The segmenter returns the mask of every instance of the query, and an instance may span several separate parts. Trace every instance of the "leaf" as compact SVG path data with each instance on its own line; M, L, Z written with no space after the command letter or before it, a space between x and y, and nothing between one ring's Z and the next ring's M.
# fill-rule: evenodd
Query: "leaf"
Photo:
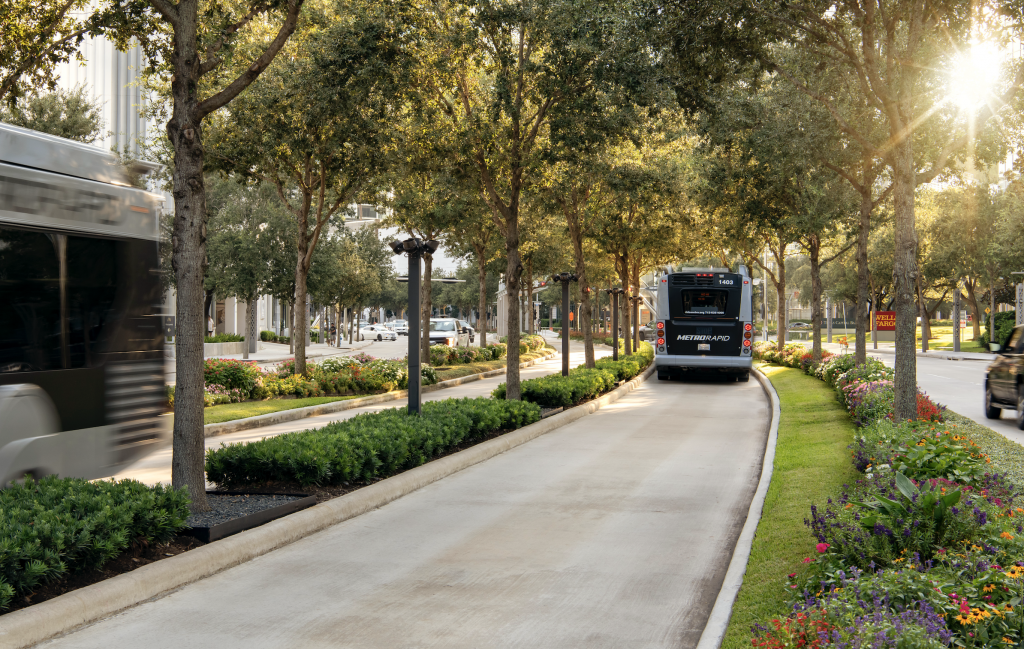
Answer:
M918 494L919 492L917 488L910 479L905 476L902 472L898 472L896 476L896 485L899 491L906 497L912 500L914 495Z
M873 515L862 518L860 521L860 524L867 529L872 529L876 524L878 519L878 515Z
M962 493L960 489L944 496L942 496L941 500L945 506L951 506L955 505L960 501Z

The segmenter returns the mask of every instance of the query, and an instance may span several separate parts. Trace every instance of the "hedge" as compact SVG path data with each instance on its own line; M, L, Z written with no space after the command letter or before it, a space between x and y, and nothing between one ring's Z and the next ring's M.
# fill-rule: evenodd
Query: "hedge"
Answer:
M212 336L208 336L204 337L204 343L219 343L242 342L245 340L244 336L236 334L226 333L218 334Z
M1006 341L1016 322L1016 311L1007 311L994 314L994 318L996 330L994 341L1002 344ZM991 332L993 316L987 316L985 322L985 326L980 339L981 345L987 349L990 341L992 339Z
M654 360L653 346L643 341L637 354L621 358L616 361L606 357L596 361L594 369L588 369L583 365L571 370L568 377L554 374L521 382L521 398L525 401L531 402L547 408L569 407L594 398L612 389L618 381L633 379ZM503 382L491 394L497 399L504 399L506 395L506 386Z
M37 482L27 477L24 483L0 490L0 611L8 608L13 598L30 594L39 587L75 571L100 567L123 552L132 544L166 541L184 527L189 513L187 491L160 486L150 487L133 480L91 482L79 479L50 476Z
M404 407L364 414L317 429L283 435L254 442L233 444L208 451L206 459L207 480L222 486L252 485L272 481L316 485L339 484L345 482L366 482L387 477L423 464L465 442L479 439L496 431L521 427L540 420L540 407L530 403L463 398L423 403L421 415L410 415Z

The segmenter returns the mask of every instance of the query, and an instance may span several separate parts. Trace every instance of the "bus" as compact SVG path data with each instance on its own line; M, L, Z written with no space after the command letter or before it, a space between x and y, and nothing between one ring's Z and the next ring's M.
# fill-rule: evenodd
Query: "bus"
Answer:
M165 404L164 333L161 317L162 295L158 258L160 196L134 187L113 154L84 144L0 123L0 488L29 475L36 478L52 474L90 479L111 476L169 439Z
M748 381L752 364L753 326L751 281L747 268L741 265L735 274L726 268L684 268L668 272L659 278L657 287L658 317L656 324L655 364L659 380L669 380L689 373L714 372L733 380Z

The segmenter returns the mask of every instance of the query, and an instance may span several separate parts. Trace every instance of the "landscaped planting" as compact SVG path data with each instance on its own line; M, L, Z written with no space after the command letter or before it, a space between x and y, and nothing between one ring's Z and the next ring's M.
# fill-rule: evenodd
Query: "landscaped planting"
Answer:
M891 373L875 361L856 369L850 357L838 356L802 369L830 385L860 428L850 448L852 462L860 477L812 508L806 522L817 543L789 576L786 586L791 592L792 613L755 628L753 644L759 647L805 646L882 647L1018 647L1024 635L1024 498L1019 469L1024 448L977 433L984 428L944 410L921 394L917 421L892 421ZM989 444L1016 469L1009 474L986 451ZM784 350L775 357L803 360L801 352Z
M78 479L47 477L37 482L32 480L0 490L0 610L6 609L14 597L28 595L41 586L78 570L100 567L133 545L167 541L184 527L189 513L187 492L159 486L149 487L133 480L92 482Z
M431 345L430 350L430 365L436 367L443 367L497 360L505 357L507 345L503 343L489 344L485 347L449 347L445 345Z
M404 407L364 414L317 429L283 435L254 442L227 445L207 451L206 464L207 480L224 487L261 484L268 482L288 482L306 485L334 485L350 482L371 482L423 464L461 444L483 438L498 431L515 429L540 420L540 407L531 403L483 398L471 399L466 398L423 403L421 415L410 415Z
M521 398L546 408L569 407L592 399L612 389L618 381L633 379L653 361L654 354L653 347L648 343L642 342L640 348L636 354L615 361L609 358L597 360L595 369L588 369L583 365L571 370L568 377L554 374L521 382ZM505 399L506 385L502 383L491 394L497 399Z
M213 336L204 336L204 343L219 343L242 342L245 340L244 336L237 334L223 333L221 334L217 334Z

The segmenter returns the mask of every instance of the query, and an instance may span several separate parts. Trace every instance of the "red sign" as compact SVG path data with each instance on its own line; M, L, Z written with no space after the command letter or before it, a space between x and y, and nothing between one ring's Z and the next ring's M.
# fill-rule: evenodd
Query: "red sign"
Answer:
M569 321L572 322L574 321L574 312L569 311Z
M895 331L895 325L896 311L882 311L880 312L875 312L875 327L877 331Z

